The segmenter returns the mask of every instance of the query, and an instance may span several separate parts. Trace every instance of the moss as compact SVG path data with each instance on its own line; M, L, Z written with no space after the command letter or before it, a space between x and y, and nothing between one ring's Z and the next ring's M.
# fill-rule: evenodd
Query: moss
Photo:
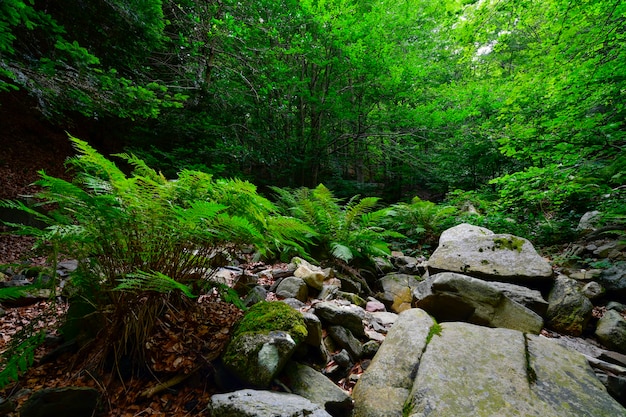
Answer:
M288 332L297 344L298 344L306 338L307 332L304 320L302 314L286 304L278 301L270 302L263 301L252 306L237 325L233 334L233 339L242 333L251 332L259 332L282 331Z
M442 331L442 327L439 323L435 322L429 329L429 333L426 339L426 345L428 345L432 339L434 335L440 336Z
M520 253L524 244L524 240L513 236L509 238L494 238L494 249L501 249L514 250Z

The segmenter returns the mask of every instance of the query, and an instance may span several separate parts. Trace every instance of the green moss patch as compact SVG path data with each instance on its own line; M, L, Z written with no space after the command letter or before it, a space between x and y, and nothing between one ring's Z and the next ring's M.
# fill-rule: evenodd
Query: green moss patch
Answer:
M233 339L244 332L259 332L282 331L289 333L297 344L303 341L307 335L305 323L302 314L286 304L278 301L269 302L263 301L252 306L237 325L233 335Z
M494 249L505 249L514 251L521 252L524 244L524 240L513 236L509 238L494 238Z

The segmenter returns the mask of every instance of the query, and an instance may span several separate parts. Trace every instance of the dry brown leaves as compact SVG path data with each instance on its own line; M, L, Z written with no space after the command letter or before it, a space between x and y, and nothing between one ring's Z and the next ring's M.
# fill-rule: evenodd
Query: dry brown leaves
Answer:
M188 373L197 368L199 363L212 361L220 355L229 340L232 327L243 313L233 305L228 303L217 301L202 301L195 304L193 308L175 311L171 309L158 320L155 333L146 343L147 356L152 369L157 372L168 372L172 373L181 372Z

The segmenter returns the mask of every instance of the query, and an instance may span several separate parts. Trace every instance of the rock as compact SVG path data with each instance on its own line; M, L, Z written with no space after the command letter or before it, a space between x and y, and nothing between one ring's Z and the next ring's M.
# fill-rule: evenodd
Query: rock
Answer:
M322 341L322 327L320 319L314 314L309 312L304 312L306 313L302 313L307 331L307 335L304 341L306 344L315 347L319 347Z
M603 270L595 269L591 269L589 270L584 270L574 271L568 274L567 275L571 278L581 281L591 280L597 278L601 275L602 271Z
M621 314L614 310L607 310L603 317L598 322L595 334L602 343L609 348L622 353L626 353L626 321Z
M598 417L626 416L626 410L609 395L602 384L596 377L584 356L576 352L566 349L549 339L540 336L528 335L528 362L535 379L531 387L534 393L553 410L551 414L544 415L541 417L560 416L580 416L584 415Z
M306 261L300 258L295 258L291 261L296 264L297 268L294 273L294 276L303 279L306 284L312 288L319 290L321 290L323 286L325 280L330 277L330 270L322 270L320 267L312 265Z
M262 286L258 285L253 287L244 300L244 306L249 307L260 302L266 300L268 291Z
M373 260L376 270L381 272L384 273L388 273L393 271L394 270L394 266L390 260L391 259L381 257L377 257Z
M360 307L364 307L366 305L366 301L361 297L356 294L348 292L341 291L337 291L335 296L339 299L345 300L351 303Z
M558 332L576 336L580 335L586 327L591 317L593 306L589 300L580 290L577 281L564 276L559 276L556 280L553 288L548 298L549 306L546 314L546 318L548 327Z
M332 360L334 361L340 366L345 369L350 369L353 365L350 355L345 349L342 349L342 350L332 356Z
M295 310L299 310L304 307L305 307L305 303L295 298L287 298L281 301Z
M401 313L366 371L362 374L353 391L353 398L355 402L354 417L369 417L402 416L403 407L412 387L416 369L428 341L431 329L436 324L427 313L419 309L410 309Z
M386 311L385 306L384 304L379 301L375 300L371 300L366 302L365 309L368 312L382 312Z
M283 279L276 289L276 295L283 298L294 298L302 302L306 302L308 295L308 287L304 280L300 278L294 277L288 277Z
M506 283L491 281L487 283L501 292L508 298L528 308L538 314L539 316L544 317L547 311L548 303L542 296L540 291L535 290L522 286Z
M433 336L421 359L409 400L401 415L413 417L432 416L522 416L553 417L586 415L593 416L611 416L624 415L626 410L607 394L582 355L572 352L545 338L507 329L492 329L465 323L443 323L440 334Z
M383 301L392 304L392 310L398 313L411 307L412 297L412 291L416 288L420 281L417 277L412 275L392 273L381 278L379 282L383 290L383 292L379 298Z
M426 264L422 261L416 258L408 256L401 256L393 257L391 260L394 265L397 269L399 273L403 274L418 275L424 275L426 268Z
M605 289L608 295L613 296L618 298L618 301L626 302L626 262L619 262L604 271L597 280Z
M309 400L315 404L321 405L328 413L334 417L345 416L349 415L353 407L352 399L349 394L337 386L328 378L321 373L308 366L294 362L290 362L285 368L282 379L291 392Z
M330 326L328 329L329 334L335 342L335 344L344 349L349 353L352 360L356 362L362 355L362 346L359 340L355 338L351 332L345 328L341 326Z
M376 341L372 340L369 341L363 344L362 349L362 357L365 358L373 358L377 352L380 346L380 343Z
M626 243L619 241L611 241L604 244L599 247L594 251L593 254L602 258L617 258L621 252L626 248Z
M293 394L265 391L260 391L247 389L229 393L213 395L207 410L210 417L333 417L320 406L300 396Z
M248 332L240 334L232 339L228 345L222 359L225 367L243 382L259 388L266 388L282 369L292 355L297 345L293 338L285 331L272 331L266 334Z
M553 274L551 266L546 260L539 256L530 242L523 238L507 234L494 234L490 230L463 224L447 230L441 236L439 245L428 261L428 268L431 274L446 271L460 273L481 278L486 280L515 283L528 283L538 286L545 286L551 282Z
M626 312L626 305L623 304L618 302L612 301L606 304L607 311L608 310L614 310L618 312L622 313Z
M54 417L58 416L91 417L94 413L100 396L98 391L94 388L82 387L66 387L62 388L46 388L33 393L31 397L24 403L20 409L20 416L25 417Z
M322 302L315 304L315 314L323 320L333 325L341 326L351 331L353 335L360 337L365 335L363 322L364 312L361 308L352 305L346 306L341 306L332 302Z
M599 222L601 219L601 213L596 210L584 213L580 220L576 230L586 232L594 231L597 227Z
M471 225L466 223L464 223L448 229L442 232L439 239L439 245L441 245L450 242L476 237L493 235L495 233L488 229L478 226Z
M582 288L582 292L587 298L591 300L595 300L601 297L605 292L604 288L598 283L594 281L591 281Z
M463 321L491 327L500 327L538 334L543 326L543 321L541 317L531 310L513 301L505 296L503 292L485 281L456 273L445 272L433 275L419 285L415 293L416 301L415 305L429 313L438 321Z

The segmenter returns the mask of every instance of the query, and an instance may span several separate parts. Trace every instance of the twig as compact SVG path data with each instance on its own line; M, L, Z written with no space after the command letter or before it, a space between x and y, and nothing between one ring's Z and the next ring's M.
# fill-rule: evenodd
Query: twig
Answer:
M142 397L149 398L156 394L180 383L184 381L196 372L202 367L198 366L188 373L180 373L176 375L170 379L145 390L139 395Z

